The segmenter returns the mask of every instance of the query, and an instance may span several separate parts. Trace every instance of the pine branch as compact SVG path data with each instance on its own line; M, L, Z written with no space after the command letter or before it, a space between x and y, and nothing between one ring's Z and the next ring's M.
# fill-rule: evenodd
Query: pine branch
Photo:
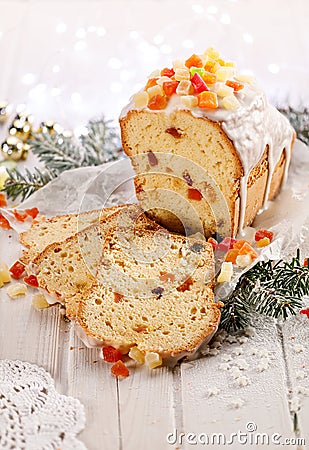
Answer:
M297 137L307 145L309 145L309 112L308 108L304 107L303 109L297 110L289 106L290 107L278 107L279 111L286 116L297 133Z
M250 317L254 312L275 318L287 319L291 315L295 315L297 311L301 308L301 300L304 295L309 295L309 270L307 266L303 266L300 261L300 253L298 249L296 256L289 262L281 260L273 265L271 261L257 263L253 268L241 276L234 290L223 302L225 303L222 310L221 327L228 331L236 331L243 328L248 325L250 321Z
M21 197L21 202L27 198L40 188L44 186L56 176L54 172L50 170L46 170L42 171L38 168L34 168L34 172L32 173L26 168L25 173L21 173L18 169L11 171L7 170L9 177L6 181L4 187L1 191L5 192L8 198L12 199L13 201L17 199L15 198Z

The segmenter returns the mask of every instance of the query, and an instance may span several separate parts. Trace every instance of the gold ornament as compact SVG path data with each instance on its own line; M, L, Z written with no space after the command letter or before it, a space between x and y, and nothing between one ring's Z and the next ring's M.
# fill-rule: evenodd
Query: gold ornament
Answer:
M11 108L7 101L0 101L0 123L4 123L8 118L9 117Z
M23 141L24 142L29 139L31 133L32 125L30 122L20 119L15 119L9 128L9 134Z
M10 159L16 161L20 160L24 160L27 158L30 147L29 145L24 143L14 136L10 136L2 143L1 148L1 153L4 159Z
M41 122L40 126L37 132L40 133L48 133L52 135L52 134L57 133L61 133L63 130L61 126L53 121L54 120L49 120Z
M33 115L24 110L20 110L22 111L18 111L14 119L15 120L20 120L21 122L28 123L32 126L34 121L34 119Z

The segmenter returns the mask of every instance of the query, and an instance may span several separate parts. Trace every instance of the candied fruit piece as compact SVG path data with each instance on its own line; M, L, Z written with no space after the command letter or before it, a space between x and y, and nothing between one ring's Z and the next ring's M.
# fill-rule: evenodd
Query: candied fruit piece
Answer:
M4 229L11 229L11 227L9 222L0 212L0 227Z
M241 83L231 80L227 80L225 84L230 87L236 92L244 88L244 85Z
M236 66L235 62L231 61L225 61L224 64L224 66L229 67L235 68Z
M210 47L206 49L205 53L210 59L217 60L220 58L220 54L217 50L212 47Z
M177 68L175 71L175 80L179 81L186 80L190 80L190 70L189 72L188 68Z
M130 373L129 370L124 363L120 360L119 359L111 368L111 373L115 376L120 378L124 378L128 377Z
M168 81L163 83L163 89L166 95L169 97L176 93L176 90L178 86L179 82L177 81Z
M302 264L306 267L308 267L308 258L304 258L304 264Z
M203 62L199 55L194 54L190 56L185 62L186 67L191 68L191 67L202 68L203 66Z
M234 77L239 81L241 82L252 83L254 81L254 77L250 75L246 74L238 74Z
M150 78L150 80L149 78L145 87L145 90L147 90L151 87L155 86L157 83L157 79L159 78Z
M39 212L38 208L34 207L35 208L27 209L25 210L26 214L31 217L33 218L31 219L35 219L39 213Z
M190 70L191 77L193 77L195 73L198 73L202 77L205 72L205 71L203 67L200 68L196 67L191 67Z
M175 73L174 69L173 69L166 68L162 69L160 74L162 77L165 76L170 78L171 77L175 75Z
M237 249L230 249L225 256L225 260L226 262L230 262L234 264L236 263L236 259L239 254L239 250Z
M25 295L27 291L27 287L25 284L19 283L15 283L7 288L7 293L9 296L9 297L13 299L19 296Z
M217 61L209 59L210 60L207 60L204 66L205 71L207 72L216 73L220 66L221 67Z
M272 241L273 237L273 232L269 231L265 229L259 229L255 234L255 241L258 241L265 237L269 238L270 242Z
M157 85L161 86L163 89L163 85L165 82L169 82L174 80L170 80L172 79L166 76L163 76L157 79Z
M116 292L114 292L114 302L117 303L121 302L124 299L124 295L120 294Z
M41 310L50 307L50 305L47 301L45 296L42 294L41 293L33 295L32 300L32 307L37 310Z
M0 282L5 283L7 283L11 281L11 276L9 272L8 266L4 263L1 263L0 266Z
M155 85L155 86L148 88L147 91L148 94L150 99L156 95L161 95L161 97L164 93L162 87L158 85Z
M158 160L155 154L150 150L147 153L147 155L150 166L154 166L158 165Z
M217 279L218 284L219 283L224 282L230 282L233 274L233 267L232 262L223 262L222 264L220 273Z
M160 286L159 286L155 288L150 291L155 295L156 295L160 298L161 298L164 291L164 288Z
M156 69L150 73L148 77L148 79L158 78L160 75L160 70L158 69Z
M111 346L105 346L107 347L103 347L102 352L103 350L103 359L107 362L116 362L122 359L123 355L122 355L121 351Z
M217 79L217 78L216 74L210 72L204 71L202 77L206 84L207 84L211 85L216 83Z
M225 109L230 110L234 110L238 108L239 108L240 104L238 100L236 98L234 94L230 95L229 95L223 98L222 103Z
M139 350L137 346L133 346L135 347L131 347L131 348L128 355L129 355L130 358L139 363L142 364L145 362L145 357L144 353Z
M220 83L216 90L217 95L222 98L232 95L234 91L233 88Z
M255 259L258 255L250 244L246 243L244 243L242 247L239 250L239 255L244 255L248 254L253 258L251 259Z
M213 249L214 252L217 248L218 243L217 240L212 237L211 237L209 238L208 238L207 242L208 242L212 245Z
M191 81L189 80L181 80L178 85L177 90L176 88L176 93L179 95L188 95L190 92L191 85Z
M198 106L198 100L196 96L190 95L183 95L185 96L181 96L181 101L182 105L190 109L194 108Z
M34 275L29 275L29 276L24 278L23 281L30 286L35 287L39 287L39 284L36 276Z
M193 86L196 93L200 93L206 91L208 91L208 88L205 82L198 73L195 73L191 80L191 82Z
M179 59L177 59L173 61L173 68L175 72L176 70L177 69L182 68L182 69L186 68L186 67L183 60Z
M171 273L165 272L161 272L159 277L160 281L165 282L174 282L175 280L175 275Z
M201 201L203 197L202 193L197 189L189 188L188 191L188 199L193 200Z
M149 95L147 91L142 91L133 95L133 100L136 108L146 108L149 100Z
M161 355L155 352L146 352L145 359L145 361L149 368L152 369L158 367L162 365L162 359Z
M234 244L236 244L237 240L231 237L226 237L219 243L217 248L222 251L226 251L232 248L233 248Z
M234 69L230 67L221 67L216 71L217 79L218 81L225 82L228 78L232 78L234 74Z
M27 218L27 213L19 212L15 210L13 212L15 217L17 221L24 222Z
M201 108L215 109L218 108L218 101L217 94L213 92L209 91L205 91L198 94L198 106Z
M269 245L270 243L270 239L267 237L265 237L257 241L256 247L261 248Z
M165 96L160 95L156 95L150 99L148 103L148 108L152 110L160 110L165 109L165 108L167 104L167 100Z
M240 240L235 242L232 247L235 249L241 249L244 244L246 243L250 245L250 244L247 240L243 239Z
M20 279L23 275L25 271L25 266L20 261L16 261L13 265L9 270L12 275L12 277L16 279Z
M238 255L236 258L236 265L241 268L243 268L247 267L252 263L252 259L250 254L247 254L243 255Z
M309 308L306 309L300 310L300 314L306 315L309 320Z
M190 277L188 277L183 284L177 287L177 291L182 292L186 292L184 291L190 290L190 289L194 282L192 278Z
M0 207L4 207L7 206L7 202L4 194L0 193Z

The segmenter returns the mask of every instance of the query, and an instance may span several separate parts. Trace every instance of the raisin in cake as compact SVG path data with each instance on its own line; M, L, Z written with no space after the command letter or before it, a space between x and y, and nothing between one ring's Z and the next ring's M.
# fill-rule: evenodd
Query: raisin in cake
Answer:
M120 123L124 150L130 157L136 173L135 184L136 192L141 205L153 219L172 231L194 233L200 230L209 236L216 232L222 235L235 236L243 227L251 224L259 210L269 201L276 197L287 174L295 133L286 118L270 105L264 94L252 77L238 73L234 63L224 61L216 50L209 48L203 55L193 55L185 61L175 60L172 67L156 71L151 74L144 89L134 95L121 114Z

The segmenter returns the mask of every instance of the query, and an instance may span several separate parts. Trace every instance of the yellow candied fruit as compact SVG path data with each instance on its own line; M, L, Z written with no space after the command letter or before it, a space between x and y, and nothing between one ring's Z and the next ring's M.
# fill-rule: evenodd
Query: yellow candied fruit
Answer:
M229 95L223 98L222 103L225 109L229 110L233 110L237 109L240 105L239 101L237 99L234 94L230 95Z
M219 81L224 82L228 79L231 79L234 75L235 71L233 68L227 67L220 67L216 72L218 82Z
M160 95L160 96L164 95L164 93L162 87L158 85L156 85L147 89L148 94L150 99L156 95Z
M172 65L174 70L175 71L180 68L182 69L186 68L184 61L180 59L175 59L177 60L174 60Z
M159 69L154 70L151 74L150 72L150 75L148 76L148 80L149 79L160 77L161 74Z
M166 76L161 76L163 77L158 78L156 82L158 84L156 85L163 86L163 83L166 82L170 82L171 80L171 78Z
M268 237L265 237L263 238L258 241L257 240L256 246L259 248L261 248L269 245L271 241L270 240Z
M140 91L142 92L139 92L134 95L133 96L133 100L136 108L143 108L147 106L149 100L149 96L148 92L144 91Z
M235 62L231 61L225 61L224 64L225 67L230 67L235 68L236 66Z
M254 81L254 77L250 75L246 74L236 74L235 76L236 80L237 80L241 82L252 83Z
M216 89L216 92L219 97L223 98L230 95L233 95L234 91L234 89L233 88L221 83L220 84Z
M145 359L145 361L149 368L152 369L158 367L162 365L162 359L161 355L155 352L146 352Z
M128 355L129 355L130 358L139 363L144 364L145 360L145 356L144 353L139 350L137 346L135 346L131 348Z
M15 283L7 288L7 294L8 294L10 298L14 299L18 297L19 296L25 295L27 291L27 287L25 284L19 283Z
M190 80L190 72L188 68L176 68L174 77L176 81L189 80Z
M4 284L2 280L0 278L0 288L2 288Z
M219 63L216 61L212 59L208 59L205 63L204 67L205 71L211 72L212 73L216 73L219 68L221 67Z
M32 304L33 308L37 310L41 310L49 307L50 305L47 301L45 296L42 294L41 293L33 295L32 300Z
M198 99L196 96L190 95L184 95L181 97L181 101L182 105L190 109L197 107L198 103Z
M191 81L189 80L181 80L178 85L176 89L176 93L179 95L188 95L190 91L191 85Z
M238 255L236 258L236 265L241 268L244 268L249 266L252 262L252 258L250 254L247 254L243 255Z
M8 267L5 263L1 263L0 266L0 284L7 283L11 281L11 276Z
M210 47L206 49L205 53L208 57L212 59L217 60L220 58L220 54L217 50L212 47Z
M230 282L233 274L233 267L232 262L223 262L222 264L220 273L217 279L217 282L221 283L222 282Z

